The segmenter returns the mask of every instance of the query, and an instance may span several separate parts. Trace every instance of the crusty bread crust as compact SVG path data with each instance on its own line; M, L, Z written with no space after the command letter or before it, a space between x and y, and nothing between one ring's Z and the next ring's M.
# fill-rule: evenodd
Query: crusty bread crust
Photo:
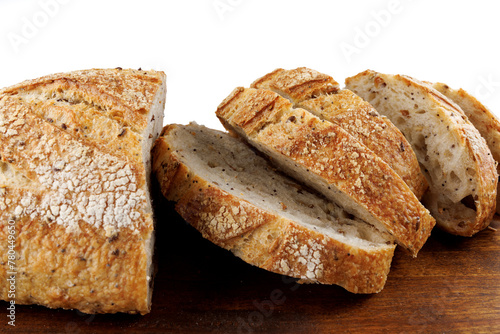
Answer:
M165 77L162 72L114 69L116 70L91 70L57 74L26 82L0 90L0 150L2 171L1 175L0 208L1 221L0 238L0 276L4 278L8 271L7 252L7 221L15 221L16 233L17 304L38 304L53 308L77 309L86 313L107 313L124 312L145 314L150 311L151 260L151 245L153 238L153 215L147 186L149 174L143 160L143 142L154 139L143 138L146 129L153 129L150 111L153 103L164 104L164 90ZM7 300L8 286L5 281L0 286L0 299Z
M277 69L252 83L251 87L271 90L290 100L295 107L304 108L320 118L337 124L370 149L394 169L397 174L401 177L419 199L421 198L428 186L427 182L420 169L418 161L409 143L396 126L385 117L381 115L369 104L349 90L339 88L338 84L329 76L307 68L302 67L292 70Z
M165 197L169 200L176 201L176 209L185 220L202 233L203 237L224 248L229 250L248 263L273 272L298 278L305 283L337 284L354 293L378 293L384 286L390 267L395 245L382 245L368 249L351 246L280 216L278 213L267 211L221 189L215 184L201 177L189 166L184 164L180 156L182 149L171 144L171 137L181 127L177 125L168 125L164 129L153 150L153 169Z
M330 76L308 68L301 67L294 70L286 70L279 68L271 72L256 80L251 84L251 88L260 88L272 90L296 104L309 100L322 95L337 93L340 89L339 84Z
M496 162L497 160L497 172L500 172L500 143L500 121L489 109L473 96L461 88L457 90L452 88L445 84L441 83L434 83L432 88L434 88L457 104L465 113L470 121L485 139L492 154ZM496 212L500 215L500 183L497 188L497 197Z
M61 99L71 103L75 101L92 105L109 117L124 125L139 131L147 126L150 121L147 116L159 84L165 80L164 72L135 70L118 68L114 70L106 69L94 69L54 74L23 82L0 90L0 95L15 95L19 92L31 91L40 94L49 95L57 92L62 94Z
M347 211L381 229L386 230L394 236L399 244L407 249L415 256L428 238L435 223L434 220L399 176L384 162L370 150L337 125L320 119L303 109L293 107L291 102L270 90L237 88L219 105L216 114L227 129L237 133L273 159L274 163L291 175L323 193L328 199L335 201Z
M459 142L459 148L463 149L468 158L474 165L474 174L471 179L475 184L473 200L476 214L472 219L453 216L454 206L446 207L443 201L438 201L442 195L439 190L440 186L429 181L431 189L424 199L424 202L436 219L440 227L450 233L465 236L471 236L487 227L490 223L495 211L498 176L496 170L496 165L487 144L459 106L436 90L429 84L404 75L387 75L368 70L346 79L346 86L362 96L374 105L380 113L385 114L383 108L379 108L373 99L383 97L384 89L395 83L400 83L425 100L427 104L431 104L439 110L438 116L440 121ZM401 111L404 117L408 116L413 107ZM368 91L363 91L362 86L369 83L372 88ZM408 105L413 105L413 101L408 101ZM433 124L428 124L429 128L433 128ZM355 87L359 87L359 91Z

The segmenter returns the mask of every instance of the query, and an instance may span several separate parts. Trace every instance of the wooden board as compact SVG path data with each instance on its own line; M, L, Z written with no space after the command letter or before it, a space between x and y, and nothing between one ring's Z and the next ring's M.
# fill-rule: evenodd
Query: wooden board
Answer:
M498 232L488 229L471 238L455 237L436 230L415 260L398 248L386 286L381 293L374 295L354 295L337 286L299 285L294 280L253 267L203 239L198 232L186 224L174 211L172 204L158 200L157 246L156 250L158 267L155 283L152 312L145 316L121 314L111 315L89 315L69 310L52 310L38 306L17 306L16 328L7 325L7 302L0 302L1 316L0 332L11 333L177 333L257 333L261 332L292 333L500 333L500 224L494 222L492 226L499 228Z

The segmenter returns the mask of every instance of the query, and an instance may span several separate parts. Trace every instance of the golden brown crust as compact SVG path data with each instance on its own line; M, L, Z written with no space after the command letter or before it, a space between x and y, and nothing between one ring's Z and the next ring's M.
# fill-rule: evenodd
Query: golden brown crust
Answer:
M92 70L58 74L24 82L0 91L0 153L3 170L0 198L2 220L0 240L7 240L7 220L14 219L17 233L17 254L25 254L16 263L18 273L16 303L25 304L35 303L54 308L75 308L87 313L106 313L125 312L146 314L150 311L149 288L151 282L148 259L149 245L153 232L152 210L148 201L147 174L143 160L143 134L149 126L152 103L163 103L159 90L165 79L163 72L116 70ZM7 300L6 284L0 284L0 298ZM7 266L3 255L0 272L6 274ZM7 242L2 242L0 248L1 254L6 254Z
M338 83L331 77L311 69L303 67L288 71L280 68L254 81L251 86L253 88L263 88L278 92L286 98L290 98L295 103L299 103L317 96L336 92L340 89Z
M337 125L320 119L303 109L294 109L289 101L274 92L262 89L245 89L237 88L218 108L217 115L228 128L276 153L285 160L289 160L302 168L313 177L318 177L326 184L336 188L356 203L357 209L361 210L381 224L397 239L399 243L415 255L425 242L435 224L434 220L398 175L375 154ZM258 122L251 119L254 114L258 118Z
M175 152L176 148L169 143L169 134L176 129L176 125L169 125L156 143L153 152L153 169L161 186L162 191L167 199L177 201L176 209L184 219L202 233L203 237L228 250L252 265L277 273L303 279L304 282L340 285L354 293L375 293L382 289L386 280L394 250L394 245L381 246L367 249L350 246L284 218L273 212L269 212L219 188L214 184L203 179L182 162Z
M40 88L45 95L63 91L70 102L74 99L100 107L103 113L120 123L139 131L147 126L148 122L147 114L156 93L157 88L164 80L165 76L163 72L134 70L128 69L124 70L120 69L111 70L107 69L93 69L54 74L32 80L28 80L7 88L0 90L0 95L16 95L24 91L30 91L39 93Z
M386 117L381 117L375 109L369 104L349 90L340 90L337 83L330 76L305 68L298 68L293 70L278 69L254 82L251 87L269 89L289 99L297 107L304 108L322 119L336 123L370 149L396 171L419 199L421 198L428 186L425 178L421 171L416 157L410 145L400 131Z
M442 108L442 110L450 115L450 117L442 117L442 123L444 120L457 135L470 156L470 160L474 162L475 166L475 173L477 182L475 191L477 195L474 198L476 213L476 217L474 221L467 221L464 226L449 226L449 222L441 221L439 212L433 212L441 228L451 233L464 236L471 236L482 230L488 226L495 212L498 176L496 169L496 164L486 143L477 130L471 123L461 108L432 87L429 83L423 82L405 75L393 75L391 80L399 81L408 87L419 91L421 95L426 97L436 105ZM352 77L346 79L346 84L353 83L361 80L365 77L372 81L375 88L381 85L385 85L387 80L383 78L385 75L371 70L367 70ZM438 208L438 210L443 210L443 208Z

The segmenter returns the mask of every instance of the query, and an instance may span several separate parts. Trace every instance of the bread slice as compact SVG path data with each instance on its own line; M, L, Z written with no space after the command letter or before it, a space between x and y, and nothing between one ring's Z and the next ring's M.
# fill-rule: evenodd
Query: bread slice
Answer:
M336 123L371 150L389 165L405 182L414 193L419 200L428 186L426 180L421 171L416 157L410 145L400 131L385 116L381 116L371 105L347 89L340 89L339 85L332 77L307 68L303 67L292 70L277 69L252 83L251 87L271 90L290 100L294 106L305 109L322 119Z
M337 284L354 293L375 293L383 288L389 269L395 246L391 236L351 216L339 207L322 198L291 179L275 171L266 160L259 156L240 140L224 133L192 123L188 125L169 125L165 127L153 150L153 168L163 193L168 200L176 201L176 209L185 220L202 233L203 237L228 250L248 263L273 272L298 278L304 283Z
M38 304L53 308L77 309L86 313L106 313L125 312L146 314L150 311L152 284L152 260L154 240L153 212L149 195L149 183L151 164L150 150L162 127L165 98L165 76L163 72L114 69L95 69L68 73L54 74L0 90L0 210L2 228L0 234L0 277L6 277L12 270L8 261L7 224L15 226L15 238L16 304ZM0 298L8 301L8 282L4 280L0 284Z
M271 158L275 164L288 174L315 189L348 212L383 231L387 231L395 237L398 243L407 249L415 256L430 234L435 222L401 178L384 162L370 150L337 125L320 119L306 110L293 107L290 101L269 90L237 88L218 106L217 115L227 129L233 131Z
M387 116L403 133L411 144L430 184L430 191L424 196L423 201L436 219L440 227L451 233L464 236L471 236L488 226L495 211L497 182L498 178L495 162L485 141L460 108L454 103L427 84L404 75L388 75L370 71L366 71L346 80L346 86L369 102L382 114Z
M484 105L473 96L464 90L462 89L454 89L443 83L434 83L432 88L434 88L457 104L464 112L470 121L485 139L491 152L493 157L497 163L497 173L500 173L500 165L498 164L500 161L500 120ZM500 215L500 183L497 187L497 197L496 212Z

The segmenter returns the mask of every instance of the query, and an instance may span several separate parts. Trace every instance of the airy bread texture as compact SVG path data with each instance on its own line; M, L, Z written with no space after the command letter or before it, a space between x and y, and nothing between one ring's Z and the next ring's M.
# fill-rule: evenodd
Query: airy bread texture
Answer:
M146 314L150 309L152 282L152 260L154 240L153 212L149 195L149 183L151 163L150 152L152 144L161 130L165 100L165 76L163 72L114 69L95 69L51 75L0 90L0 212L1 218L0 241L0 276L5 277L10 270L7 254L7 222L12 221L15 225L16 304L38 304L53 308L77 309L86 313L106 313L125 312ZM8 283L4 279L0 286L0 299L8 300Z
M492 154L497 164L497 172L500 173L500 144L500 120L484 105L473 96L464 90L460 89L456 90L443 83L434 83L433 87L458 105L464 112L470 121L485 139ZM497 197L496 212L500 215L500 183L497 188Z
M423 201L436 219L440 227L451 233L464 236L471 236L488 226L495 211L497 180L496 164L485 141L458 106L428 84L403 75L388 75L370 71L366 71L346 80L346 86L369 102L382 114L388 117L403 133L411 144L415 152L430 185L430 191L424 196Z
M219 105L216 114L227 129L236 133L269 157L283 171L320 192L331 201L338 204L348 212L383 231L387 231L394 236L397 242L415 256L428 238L435 223L433 219L404 182L386 163L365 146L336 124L321 119L304 109L294 108L290 101L269 90L237 88Z
M166 198L177 202L176 209L184 219L202 233L203 237L228 250L248 263L273 272L298 278L305 283L337 284L354 293L375 293L383 288L390 266L395 246L391 236L353 217L340 208L275 170L262 158L241 141L224 133L192 123L186 126L170 125L165 127L153 150L154 171Z
M337 124L375 153L391 167L405 182L414 193L419 200L428 186L425 178L420 169L418 161L410 145L400 131L385 116L381 116L371 105L347 89L341 89L336 81L331 77L311 69L303 67L292 70L277 69L252 83L251 87L271 90L290 100L294 106L305 109L320 118Z

